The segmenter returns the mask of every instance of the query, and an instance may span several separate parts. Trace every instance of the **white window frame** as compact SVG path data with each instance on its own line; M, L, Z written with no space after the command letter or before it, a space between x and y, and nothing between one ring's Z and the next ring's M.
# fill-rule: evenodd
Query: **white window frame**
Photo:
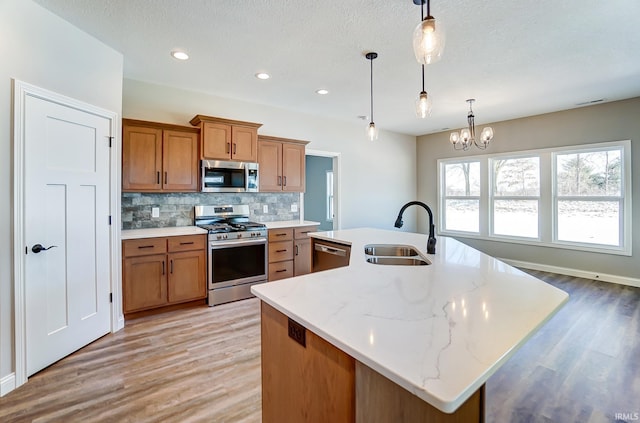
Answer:
M437 232L441 235L521 244L628 256L632 256L632 227L631 140L617 141L567 146L507 153L489 154L443 159L438 159L438 207ZM617 147L622 149L621 189L620 230L620 246L614 246L586 243L559 241L557 237L557 210L555 154L579 153L606 150ZM540 199L538 212L539 230L539 239L524 238L492 234L493 220L492 198L493 194L491 160L524 157L538 156L540 160ZM444 170L445 165L479 160L481 176L479 233L445 230L445 200L452 197L446 197ZM605 197L604 200L610 201L616 197Z
M453 235L463 235L473 237L478 236L482 233L483 225L483 218L482 214L483 206L483 192L486 185L483 179L483 175L487 172L483 172L483 162L475 158L467 158L462 159L438 160L438 195L439 199L438 210L438 217L437 221L439 230L438 232ZM446 165L451 165L472 162L478 162L480 167L480 194L473 196L447 196L445 187L446 179L444 169ZM446 200L478 200L479 206L479 231L477 232L454 230L445 231L446 215Z
M334 218L334 175L333 170L327 170L326 173L326 219L328 222L332 222Z
M496 196L495 193L496 184L494 168L494 162L501 160L512 160L532 158L538 158L539 183L542 185L542 159L539 154L511 154L507 155L496 155L487 157L488 165L488 171L489 184L488 195L489 197L488 202L490 210L488 211L489 225L489 234L490 238L521 240L541 240L541 203L542 187L539 186L539 196L518 196L514 195L508 196ZM511 200L518 201L524 200L537 201L538 205L538 230L535 237L530 237L513 235L499 234L495 233L495 217L494 213L496 200L500 200L507 201Z

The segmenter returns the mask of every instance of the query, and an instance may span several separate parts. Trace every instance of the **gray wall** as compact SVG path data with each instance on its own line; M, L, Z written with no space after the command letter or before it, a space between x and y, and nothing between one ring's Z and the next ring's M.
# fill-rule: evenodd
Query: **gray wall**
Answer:
M333 158L307 155L306 158L306 188L304 196L304 220L320 222L319 229L324 231L333 230L333 221L327 220L327 215L326 211L327 205L327 199L326 195L327 189L326 176L326 172L333 169Z
M251 220L261 222L296 220L300 219L300 197L299 193L190 193L123 193L121 203L122 217L122 229L154 228L172 226L189 226L194 224L194 205L208 205L245 204L249 205ZM158 207L161 215L157 218L151 217L152 207ZM297 212L291 212L291 205L297 205ZM263 212L263 205L268 205L268 213Z
M494 129L495 137L487 152L496 153L631 139L632 164L640 166L640 97L628 100L590 106L571 110L490 124ZM532 263L634 278L640 278L640 171L632 169L633 244L631 257L536 246L462 238L460 240L493 256ZM429 181L418 184L418 197L429 204L437 204L437 159L482 154L475 147L467 152L454 151L448 140L450 131L418 137L417 147L418 157L418 181ZM485 127L487 123L482 121L482 110L476 111L477 127ZM418 222L422 232L426 229L423 222ZM461 115L461 124L465 123L465 116Z
M13 192L12 103L12 77L120 114L123 70L123 60L122 55L29 0L0 0L0 56L2 60L0 67L0 239L4 240L0 245L0 381L14 372L13 259L12 232Z

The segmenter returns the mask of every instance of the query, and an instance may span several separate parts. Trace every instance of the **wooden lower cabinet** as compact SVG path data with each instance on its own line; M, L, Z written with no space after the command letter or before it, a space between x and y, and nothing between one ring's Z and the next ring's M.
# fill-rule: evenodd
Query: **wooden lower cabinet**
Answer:
M196 300L205 299L207 295L206 286L206 234L182 236L123 240L123 308L125 314Z
M152 255L136 257L129 257L124 259L123 280L123 284L124 288L123 292L124 312L127 312L152 308L165 305L167 302L166 254L160 255Z
M311 243L308 233L317 231L318 226L314 225L274 229L269 230L269 259L268 281L272 281L311 273L312 262Z
M442 412L303 327L291 322L289 318L264 302L261 303L262 381L262 423L346 422L369 423L405 422L418 423L484 423L484 385L451 415ZM304 346L297 341L304 338Z
M169 268L167 298L169 303L175 303L200 299L206 297L206 285L202 283L206 277L206 256L205 251L188 251L184 252L172 253L168 254Z

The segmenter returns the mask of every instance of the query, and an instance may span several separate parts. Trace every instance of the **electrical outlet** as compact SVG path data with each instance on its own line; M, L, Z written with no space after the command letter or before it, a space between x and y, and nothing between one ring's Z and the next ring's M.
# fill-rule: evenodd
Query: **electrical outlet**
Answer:
M268 205L264 204L266 205L263 205L263 213L268 213Z
M297 212L298 210L298 205L296 204L292 204L291 207L291 212Z
M159 207L152 207L152 218L159 218Z

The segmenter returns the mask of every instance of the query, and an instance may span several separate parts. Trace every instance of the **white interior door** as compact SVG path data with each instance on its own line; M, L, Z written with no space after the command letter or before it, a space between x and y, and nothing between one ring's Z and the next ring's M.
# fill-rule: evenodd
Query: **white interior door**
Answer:
M109 332L110 322L109 196L110 176L109 150L110 120L104 117L28 95L25 102L24 127L24 206L25 272L26 360L27 375L31 375ZM35 253L34 246L38 244L50 249Z

